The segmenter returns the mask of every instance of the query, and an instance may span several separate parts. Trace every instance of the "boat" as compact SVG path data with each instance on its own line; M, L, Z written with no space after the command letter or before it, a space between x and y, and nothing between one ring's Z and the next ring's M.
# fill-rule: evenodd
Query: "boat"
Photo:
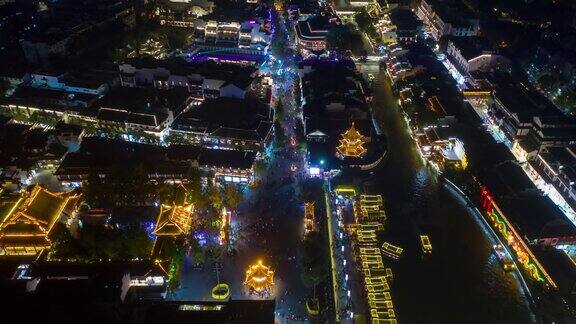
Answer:
M429 237L426 235L420 235L420 241L422 248L423 253L426 254L431 254L432 252L432 246Z
M397 260L401 255L403 251L403 248L398 247L387 242L384 242L381 249L383 255L395 260Z
M494 251L504 270L508 272L514 270L516 267L514 262L507 251L504 248L501 244L495 244L493 247Z

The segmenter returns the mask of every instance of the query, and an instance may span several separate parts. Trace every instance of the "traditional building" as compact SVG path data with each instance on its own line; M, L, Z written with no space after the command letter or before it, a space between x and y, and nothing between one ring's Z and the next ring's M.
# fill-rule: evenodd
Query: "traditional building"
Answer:
M354 122L352 122L351 128L345 132L340 140L340 144L337 148L337 154L341 157L361 157L366 154L367 150L364 146L365 142L364 136L359 133L355 128Z
M182 190L182 194L178 201L171 204L162 204L160 210L155 228L153 234L160 236L178 236L187 234L190 230L192 221L192 214L194 210L193 204L186 202L187 191L183 186L179 186Z
M16 202L4 204L3 208L9 206L6 215L1 221L0 226L0 255L34 255L51 246L50 235L55 224L60 220L66 219L72 216L75 212L80 196L67 193L54 193L47 190L36 184L31 191L23 193L22 195Z
M257 263L250 266L246 272L246 276L244 284L252 291L259 293L265 292L270 290L274 284L274 273L269 267L264 265L261 260Z

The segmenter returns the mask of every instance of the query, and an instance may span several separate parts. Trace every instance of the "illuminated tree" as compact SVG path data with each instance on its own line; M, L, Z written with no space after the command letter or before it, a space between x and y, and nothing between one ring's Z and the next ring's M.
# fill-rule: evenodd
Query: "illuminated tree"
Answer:
M219 211L222 209L224 201L223 200L222 195L220 190L216 185L210 184L207 191L208 199L213 208Z
M241 202L243 198L243 197L242 193L236 185L232 184L227 184L225 187L225 195L226 205L233 210L236 210L238 206Z

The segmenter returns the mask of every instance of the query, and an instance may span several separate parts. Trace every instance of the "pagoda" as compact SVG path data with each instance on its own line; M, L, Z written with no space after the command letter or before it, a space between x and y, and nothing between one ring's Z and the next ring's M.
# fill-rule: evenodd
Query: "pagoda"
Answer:
M364 148L365 140L364 136L358 132L355 128L354 122L352 122L351 128L341 135L340 143L337 147L337 152L339 156L344 157L362 157L368 150Z
M274 284L274 273L269 267L264 265L260 259L256 264L251 265L246 271L246 277L244 283L248 288L257 293L270 290Z

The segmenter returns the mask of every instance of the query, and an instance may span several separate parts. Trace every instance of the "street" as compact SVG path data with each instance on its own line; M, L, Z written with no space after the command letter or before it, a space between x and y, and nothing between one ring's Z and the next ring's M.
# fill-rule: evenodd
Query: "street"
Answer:
M295 64L291 55L275 54L275 59L264 71L271 75L274 81L273 99L275 103L282 102L283 110L281 124L284 128L285 142L272 141L265 157L267 168L256 188L248 190L244 201L239 207L232 220L233 253L223 256L220 262L219 279L230 286L230 298L234 299L261 298L248 294L244 283L244 271L252 264L260 260L275 272L274 277L275 286L270 297L276 299L276 318L279 323L295 323L304 321L307 317L304 301L308 293L302 282L298 253L303 234L303 220L304 216L303 203L298 198L298 180L305 176L304 158L298 146L292 144L297 113L294 97L294 87L297 76ZM185 257L182 278L182 287L175 294L175 299L212 300L209 290L217 284L217 276L213 260L207 260L201 269L194 269L191 264L190 257ZM286 35L287 31L282 19L278 27L283 29L282 35Z

